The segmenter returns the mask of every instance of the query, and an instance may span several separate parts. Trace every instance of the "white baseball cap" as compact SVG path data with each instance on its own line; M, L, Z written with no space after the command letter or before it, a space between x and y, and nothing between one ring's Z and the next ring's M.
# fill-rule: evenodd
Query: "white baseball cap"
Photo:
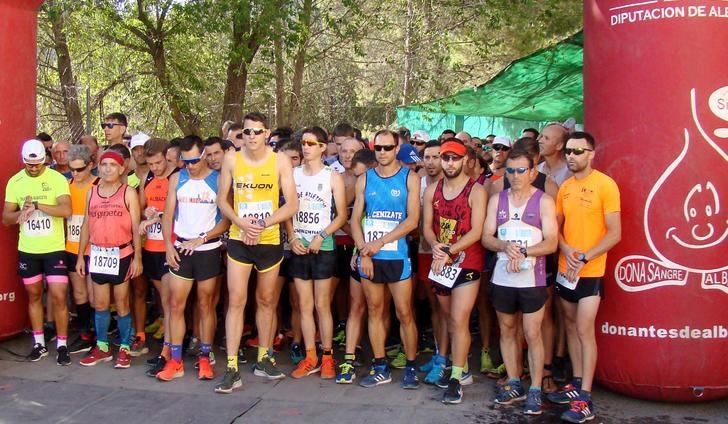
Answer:
M510 148L512 144L511 143L511 139L507 137L503 136L496 136L493 141L492 145L499 144L504 145Z
M150 136L142 132L140 132L131 137L130 146L129 148L132 149L136 147L143 147L146 142L150 139Z
M426 142L430 140L429 134L426 131L422 130L418 130L413 133L413 134L411 138L415 140L419 140L424 141Z
M36 139L31 139L24 142L22 149L22 158L24 163L31 164L36 164L43 163L46 158L46 151L44 146L42 142Z

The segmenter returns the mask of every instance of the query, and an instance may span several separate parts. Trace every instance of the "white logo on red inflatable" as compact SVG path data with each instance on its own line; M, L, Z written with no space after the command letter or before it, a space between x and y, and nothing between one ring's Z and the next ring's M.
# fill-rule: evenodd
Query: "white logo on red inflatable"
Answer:
M728 237L728 204L721 204L720 193L728 193L728 155L712 137L728 140L728 129L717 125L727 125L721 121L728 121L728 85L713 92L707 102L713 115L704 117L716 123L711 135L707 133L700 121L695 88L690 91L692 116L696 128L703 140L692 141L688 128L684 129L684 146L677 158L669 165L655 183L646 199L644 217L645 234L650 249L658 259L633 254L622 258L615 265L614 278L623 290L632 292L646 290L664 286L685 286L691 273L699 274L701 278L701 287L705 289L718 289L728 294L728 248L726 241ZM703 159L698 172L686 172L685 161L688 154ZM682 196L675 193L683 193L683 200L679 205L669 201ZM721 250L724 254L716 255Z

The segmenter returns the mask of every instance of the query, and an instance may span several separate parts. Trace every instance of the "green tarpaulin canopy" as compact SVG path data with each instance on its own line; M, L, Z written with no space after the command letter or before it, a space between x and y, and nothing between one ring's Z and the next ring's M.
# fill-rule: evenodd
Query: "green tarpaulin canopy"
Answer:
M411 131L425 129L434 139L447 127L456 131L464 130L475 136L483 137L488 134L505 135L511 137L518 137L522 129L529 127L539 128L551 121L564 121L572 116L578 122L583 122L583 31L556 44L514 61L486 83L473 88L464 89L453 95L424 103L402 106L397 109L397 125L408 127Z

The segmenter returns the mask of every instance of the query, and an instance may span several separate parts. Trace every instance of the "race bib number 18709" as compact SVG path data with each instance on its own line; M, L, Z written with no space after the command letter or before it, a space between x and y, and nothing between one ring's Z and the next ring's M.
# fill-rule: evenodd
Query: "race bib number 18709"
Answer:
M92 245L91 246L89 265L89 273L111 275L115 276L119 275L120 265L120 250L118 247L110 248L104 248Z

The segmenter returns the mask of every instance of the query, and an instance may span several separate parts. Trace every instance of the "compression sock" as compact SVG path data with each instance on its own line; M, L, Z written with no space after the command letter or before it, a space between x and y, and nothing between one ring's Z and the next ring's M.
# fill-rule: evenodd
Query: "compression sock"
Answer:
M129 344L130 337L132 318L130 313L123 316L119 315L117 321L119 330L120 340L120 344L122 348L129 349L130 343Z
M171 347L171 356L172 360L179 362L183 361L182 360L182 345L180 344L172 344Z
M104 343L108 346L108 330L111 320L111 314L109 310L99 311L97 310L95 313L95 323L97 334L97 341Z

